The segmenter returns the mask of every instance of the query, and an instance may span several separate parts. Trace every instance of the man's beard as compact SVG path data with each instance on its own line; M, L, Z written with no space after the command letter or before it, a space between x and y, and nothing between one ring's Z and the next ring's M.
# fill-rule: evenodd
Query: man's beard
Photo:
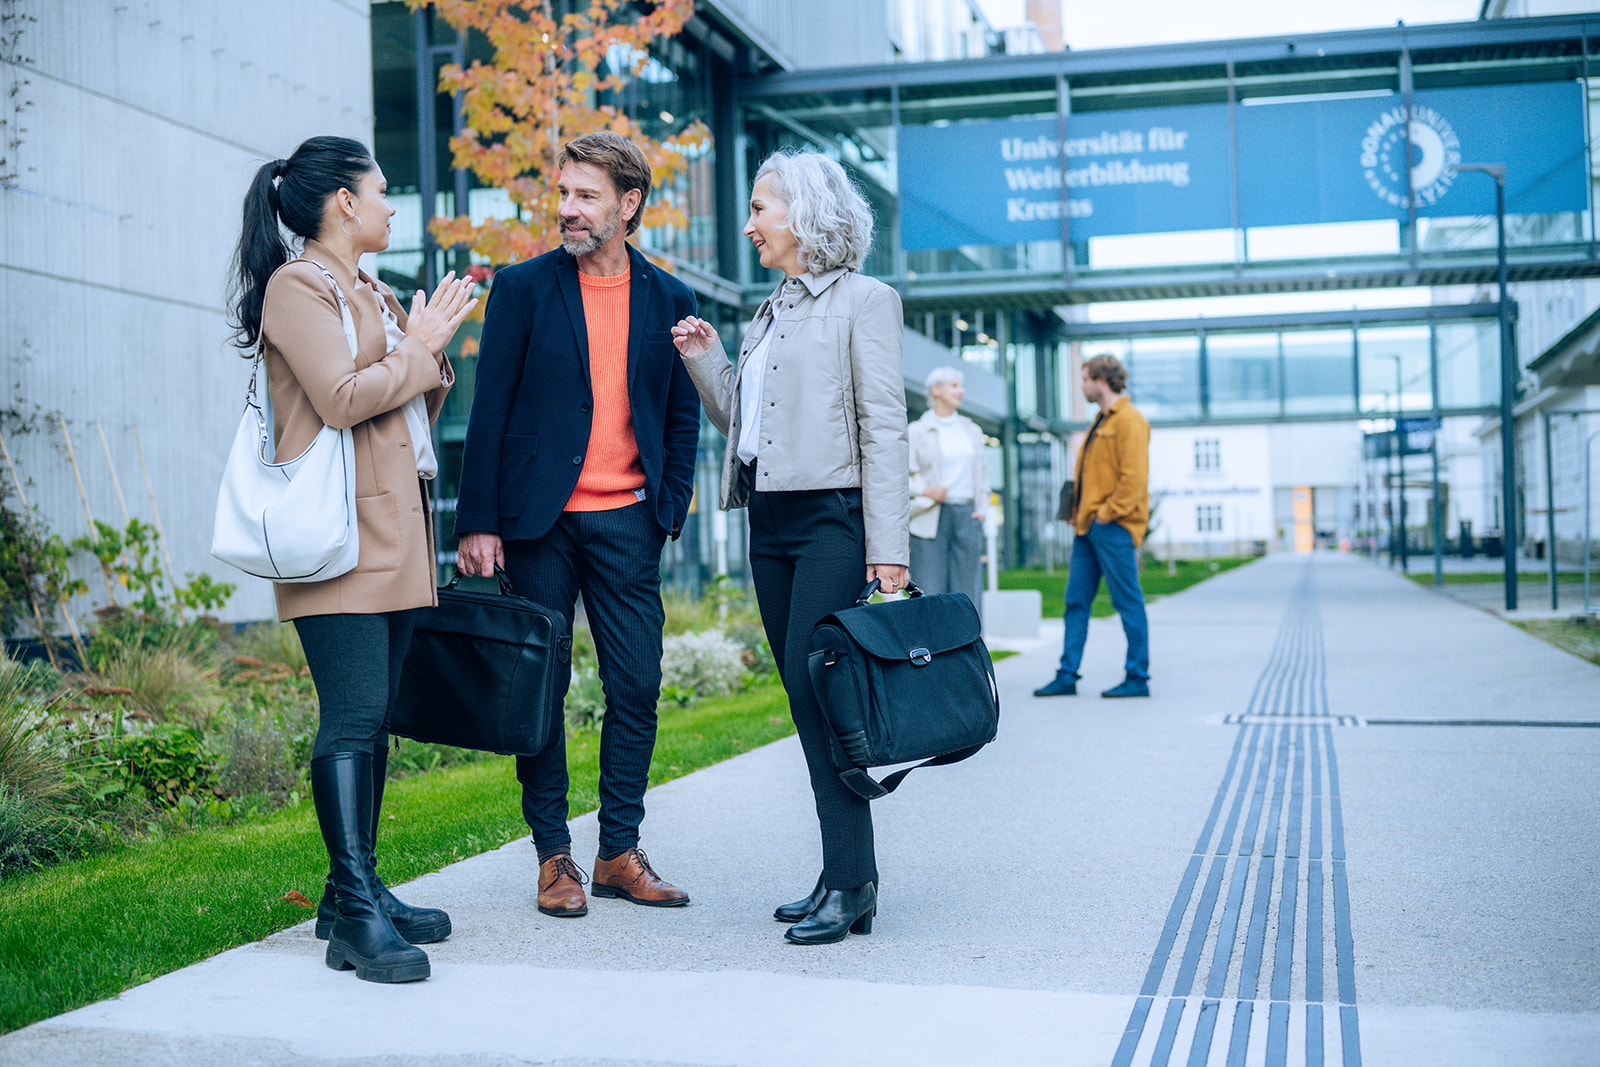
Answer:
M562 231L563 246L572 256L579 257L591 255L609 242L621 228L620 205L604 219L588 232L588 236L580 240L568 236L564 225Z

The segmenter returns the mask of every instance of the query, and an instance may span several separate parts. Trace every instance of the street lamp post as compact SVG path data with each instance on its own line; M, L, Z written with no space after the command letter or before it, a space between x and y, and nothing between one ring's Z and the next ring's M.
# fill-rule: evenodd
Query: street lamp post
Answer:
M1456 165L1456 171L1475 171L1489 174L1496 183L1498 308L1501 372L1500 407L1502 450L1502 538L1504 553L1505 606L1508 611L1517 608L1515 477L1515 459L1514 394L1517 371L1509 321L1505 220L1505 163L1462 163Z
M1408 547L1406 541L1406 499L1405 470L1406 439L1403 417L1403 392L1401 354L1391 353L1380 356L1395 361L1396 385L1394 412L1394 429L1390 439L1391 449L1395 452L1398 472L1398 507L1393 528L1397 531L1398 545L1392 545L1391 560L1392 566L1394 551L1397 547L1402 574L1408 571Z
M1395 499L1395 489L1396 481L1394 472L1396 447L1393 431L1385 439L1385 478L1387 485L1386 500L1389 522L1389 564L1392 568L1396 562L1397 548L1396 530L1399 512ZM1386 413L1390 407L1386 393L1384 406Z
M1592 614L1594 610L1591 600L1590 574L1591 570L1591 451L1594 440L1600 436L1600 431L1595 431L1586 438L1584 448L1585 459L1584 532L1584 614Z

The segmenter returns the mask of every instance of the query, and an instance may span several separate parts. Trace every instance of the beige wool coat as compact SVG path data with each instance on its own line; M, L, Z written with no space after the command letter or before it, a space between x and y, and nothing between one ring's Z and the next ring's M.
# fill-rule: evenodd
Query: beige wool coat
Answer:
M360 557L355 570L323 582L274 585L280 621L317 614L370 614L436 604L434 545L426 491L416 472L416 459L402 406L415 396L425 395L429 420L436 418L454 375L445 357L408 336L389 353L382 316L371 296L375 290L404 327L407 313L390 289L362 272L355 272L323 244L307 240L303 254L280 268L268 282L262 318L266 369L271 390L277 462L283 462L303 452L323 425L353 430ZM337 296L316 263L326 268L344 294L356 329L358 355L352 361Z

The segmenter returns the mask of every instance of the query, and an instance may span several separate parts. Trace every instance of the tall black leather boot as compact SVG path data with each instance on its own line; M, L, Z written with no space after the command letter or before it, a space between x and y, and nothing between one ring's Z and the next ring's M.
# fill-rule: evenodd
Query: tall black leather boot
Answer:
M380 905L402 938L413 945L438 942L448 937L453 930L448 913L440 909L413 907L399 900L379 878ZM376 841L379 830L388 759L387 743L374 746L372 764L372 818L365 843L375 871L376 861ZM331 872L317 910L314 934L319 939L327 940L335 917L335 895Z
M401 938L380 905L381 885L373 869L367 836L373 819L372 756L370 752L338 753L313 759L311 766L312 790L320 829L329 854L336 905L326 956L327 966L336 970L355 969L360 980L393 983L427 979L431 968L426 954Z

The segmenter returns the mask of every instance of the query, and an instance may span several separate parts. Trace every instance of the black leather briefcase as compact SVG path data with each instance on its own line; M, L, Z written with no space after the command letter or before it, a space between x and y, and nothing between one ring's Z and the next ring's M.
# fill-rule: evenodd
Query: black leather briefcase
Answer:
M403 667L398 698L387 726L391 733L421 741L512 755L535 755L563 735L560 720L572 639L562 615L512 592L508 576L499 571L500 593L476 592L458 588L459 572L438 591L438 606L418 610L412 642Z
M868 584L854 607L825 616L813 630L808 666L815 691L831 733L830 750L842 781L857 794L871 800L893 791L912 769L958 762L972 756L997 736L999 709L992 662L982 639L980 617L968 596L958 593L928 595L908 583L908 599L869 604L878 582ZM865 769L916 760L924 761L875 782Z

